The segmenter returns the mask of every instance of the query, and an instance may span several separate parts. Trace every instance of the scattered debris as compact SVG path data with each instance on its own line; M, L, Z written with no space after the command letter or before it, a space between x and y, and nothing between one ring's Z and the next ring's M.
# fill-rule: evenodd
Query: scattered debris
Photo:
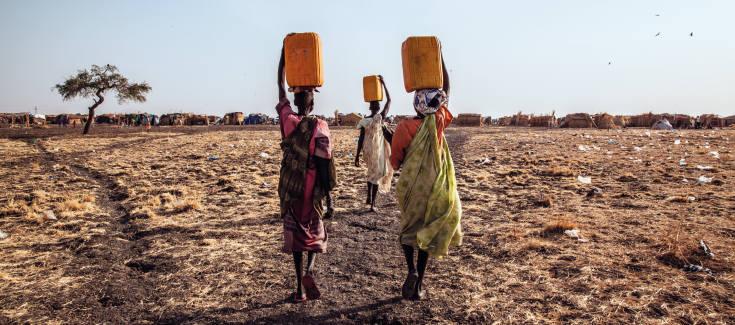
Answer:
M47 220L57 220L57 219L52 210L46 210L48 211L44 211L44 219Z
M705 254L709 256L714 257L714 254L711 249L707 246L703 240L700 240L699 247L703 252Z
M581 176L582 175L578 176L578 180L583 183L588 184L592 183L591 182L591 177L586 178Z
M703 272L711 274L711 270L707 268L701 267L703 266L691 265L687 265L680 269L680 270L686 272Z
M264 152L260 154L260 158L261 157L265 159L267 159L271 157L266 153Z
M595 188L591 190L587 193L587 196L594 197L599 197L603 196L603 190L600 188Z
M576 229L572 230L565 230L564 233L565 235L578 240L580 242L588 242L588 240L579 237L579 233L580 231Z
M9 236L1 231L0 232L0 239L4 239L8 237Z

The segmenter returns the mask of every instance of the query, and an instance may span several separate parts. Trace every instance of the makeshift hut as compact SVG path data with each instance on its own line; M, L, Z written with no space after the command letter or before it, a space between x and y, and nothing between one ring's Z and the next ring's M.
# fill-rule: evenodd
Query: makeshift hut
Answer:
M542 115L540 116L532 116L530 120L530 126L533 127L553 127L555 124L555 119L553 115Z
M646 114L643 114L631 117L631 126L640 127L644 127L648 128L652 126L653 124L654 123L660 119L659 115L657 119L657 116L650 112Z
M186 125L205 125L206 123L206 116L202 115L194 115L194 114L188 117Z
M342 126L357 126L362 118L363 117L358 114L353 112L340 117Z
M735 125L735 115L731 115L733 116L730 116L723 118L725 122L725 126Z
M240 125L243 123L244 119L245 118L243 113L241 112L230 112L225 115L226 124L229 125Z
M115 116L112 114L102 114L97 117L97 123L100 124L114 124L115 122Z
M692 126L692 122L694 121L690 116L686 115L676 115L674 116L673 117L673 122L671 122L672 126L676 129L684 129L689 128Z
M672 126L666 118L661 118L656 122L652 125L651 129L656 130L672 130L673 128Z
M507 117L502 117L498 119L498 125L511 125L512 121L513 118L511 117L505 116Z
M245 125L253 125L262 124L263 122L263 118L262 114L258 113L253 113L255 114L249 114L247 118L244 119L242 124Z
M622 128L628 126L628 119L626 116L618 115L613 118L613 122L617 127Z
M414 116L411 115L396 115L393 120L393 124L398 124L403 120L408 119Z
M599 129L613 129L617 128L615 123L614 122L614 117L608 114L600 114L599 119L599 123L595 123L597 124Z
M702 127L707 127L711 124L714 127L724 127L725 125L725 119L718 116L719 115L711 114L700 115L700 119Z
M462 114L458 114L457 119L456 117L457 125L462 126L482 126L483 119L482 118L481 114L464 113Z
M562 128L597 128L593 120L589 114L585 113L577 113L575 114L569 114L564 118L564 122L559 126Z
M524 115L519 112L518 114L512 117L511 121L511 125L520 126L529 126L530 122L530 119L528 115Z
M168 126L172 125L172 121L169 115L167 114L163 114L160 118L160 125L164 126Z

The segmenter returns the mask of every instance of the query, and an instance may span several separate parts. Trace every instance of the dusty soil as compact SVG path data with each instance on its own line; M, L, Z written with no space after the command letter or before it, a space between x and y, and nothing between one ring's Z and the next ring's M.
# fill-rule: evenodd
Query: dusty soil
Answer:
M735 130L661 132L633 129L618 131L496 127L470 128L450 127L445 133L455 163L463 209L464 244L442 260L430 260L427 279L428 298L419 302L401 300L399 291L407 270L396 238L400 218L394 192L379 197L379 213L369 213L365 200L365 169L352 166L358 130L333 127L334 155L338 165L337 216L326 222L329 235L329 253L318 256L316 280L323 294L321 299L298 304L290 303L295 283L291 256L280 253L282 238L276 191L279 159L279 133L276 127L213 126L209 127L157 127L146 133L140 128L96 127L91 136L80 136L81 129L0 129L0 187L0 230L9 236L0 240L0 323L129 323L133 324L270 323L727 323L735 323L735 238L735 175L732 154ZM684 272L679 269L690 264L703 266L711 272ZM578 229L585 242L563 235L564 230ZM698 249L701 239L715 252L712 258ZM710 183L697 183L699 176L712 177ZM581 183L577 176L591 177L591 184ZM48 220L44 211L52 212L57 220Z

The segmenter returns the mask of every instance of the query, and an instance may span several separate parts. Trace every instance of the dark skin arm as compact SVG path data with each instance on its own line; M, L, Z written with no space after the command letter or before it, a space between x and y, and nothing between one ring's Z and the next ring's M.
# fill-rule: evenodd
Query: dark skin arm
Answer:
M317 171L317 176L319 180L319 184L326 195L327 201L327 212L323 216L324 219L328 219L332 216L334 209L331 191L329 188L329 159L327 159L315 156L315 163Z
M442 63L443 83L443 90L446 94L448 98L449 97L450 89L450 83L449 76L447 70L445 62L444 64L443 52L442 54Z
M378 75L379 79L384 89L386 97L386 102L384 106L383 110L381 113L382 120L385 120L386 117L390 108L391 100L389 92L386 86L385 85L382 75Z
M278 75L277 80L279 91L279 102L283 99L287 97L286 93L287 94L285 86L285 50L283 46L281 54L278 69Z
M360 167L359 161L360 153L362 149L363 145L363 140L365 136L365 130L364 128L360 128L360 136L358 142L358 146L356 155L355 160L355 165L356 167Z

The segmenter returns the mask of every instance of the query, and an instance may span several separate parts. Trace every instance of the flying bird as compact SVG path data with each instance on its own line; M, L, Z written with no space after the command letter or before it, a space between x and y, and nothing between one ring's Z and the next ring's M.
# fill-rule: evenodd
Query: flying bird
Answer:
M659 14L654 15L657 16L659 16Z
M692 36L693 38L693 31L692 34L691 32L689 36Z
M612 64L611 63L610 61L608 65Z
M659 36L660 34L660 32L655 35L655 36Z

